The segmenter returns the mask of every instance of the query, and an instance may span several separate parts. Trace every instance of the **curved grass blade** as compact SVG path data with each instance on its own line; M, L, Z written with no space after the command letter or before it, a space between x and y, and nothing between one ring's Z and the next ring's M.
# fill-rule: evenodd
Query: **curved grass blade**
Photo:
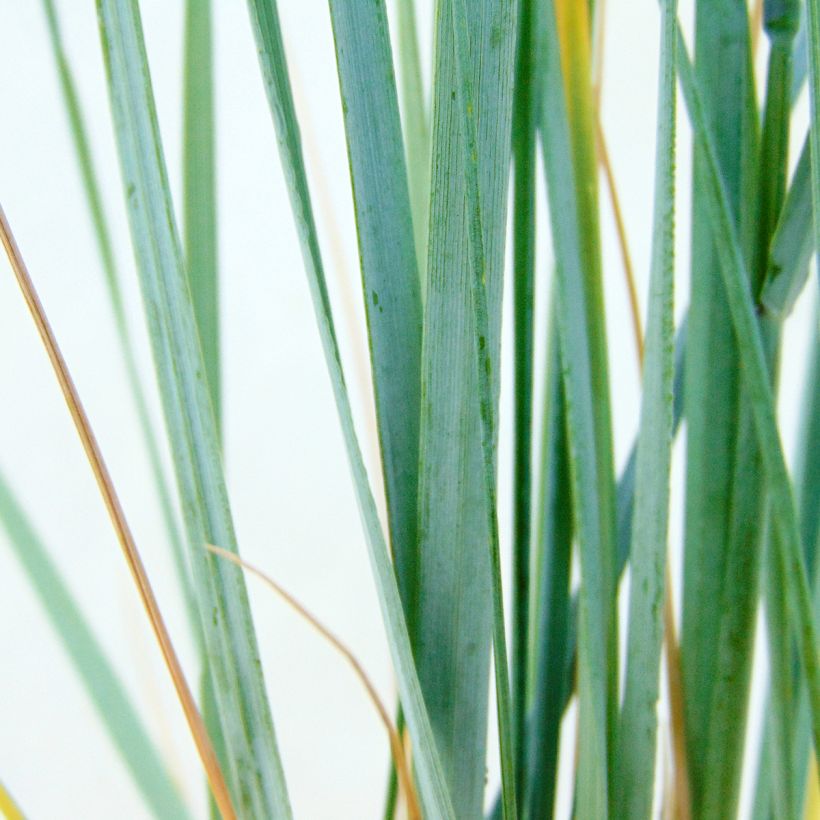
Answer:
M588 27L584 25L585 5L546 1L544 9L545 95L540 117L558 278L559 327L566 394L575 516L581 561L581 586L578 635L578 688L580 701L579 750L576 809L580 817L604 818L608 815L610 758L617 704L617 675L615 603L615 505L600 254L595 196L596 167L589 82ZM559 41L559 23L563 25L564 42Z
M330 0L330 6L344 115L364 293L393 561L411 640L415 641L418 557L417 506L422 318L421 299L401 130L386 12L383 0L364 4Z
M64 47L58 18L53 0L42 0L71 134L93 227L126 371L126 375L138 417L165 527L168 535L175 567L182 587L191 628L196 636L199 624L183 542L172 500L172 493L162 465L159 445L151 423L145 393L140 379L133 342L129 333L109 226L105 214L96 170L93 162L88 136L76 86Z
M0 475L0 520L8 535L10 545L83 684L102 723L153 815L158 818L188 818L190 814L162 761L162 756L145 729L125 689L49 556L43 544L13 493L4 476Z
M260 59L260 65L275 127L283 166L324 352L353 478L381 608L406 719L412 741L421 802L424 809L431 817L452 818L454 813L417 675L397 584L355 431L349 399L344 379L308 188L297 123L276 6L264 0L249 0L249 8Z
M617 817L650 818L654 791L661 645L663 636L663 608L669 509L671 458L673 427L674 334L673 294L674 272L675 120L676 110L675 45L676 0L670 0L661 5L661 42L652 255L643 377L643 393L637 450L636 484L630 555L631 575L624 698L618 729L614 791Z
M190 545L216 543L235 552L237 547L222 468L220 449L191 298L171 202L146 57L138 8L134 0L98 0L98 11L111 100L134 247L164 411ZM212 558L200 548L192 548L189 558L224 737L233 796L241 815L289 818L290 808L273 728L242 571Z
M516 66L512 121L513 174L513 268L514 330L514 384L513 551L512 683L513 727L517 792L523 800L526 769L526 743L527 683L529 675L530 619L530 586L532 497L532 462L535 240L535 199L537 101L536 84L536 25L534 0L522 0L519 11Z
M678 71L696 139L702 144L705 162L702 171L712 218L716 227L715 236L744 378L745 395L753 416L780 553L786 579L791 625L798 643L800 659L809 690L815 746L820 748L820 667L818 663L816 635L791 483L782 450L764 349L754 312L746 266L739 244L710 131L682 34L678 28Z

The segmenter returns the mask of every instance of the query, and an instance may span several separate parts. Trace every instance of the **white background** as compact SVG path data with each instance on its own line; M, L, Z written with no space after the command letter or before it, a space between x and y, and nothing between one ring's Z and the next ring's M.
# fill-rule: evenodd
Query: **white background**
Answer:
M390 667L364 545L244 4L225 0L215 5L226 467L242 553L269 571L350 643L388 701L394 696ZM0 1L0 196L90 415L186 667L194 678L195 662L117 344L39 2ZM120 674L197 815L203 817L204 799L197 759L65 407L4 258L0 262L0 468L9 478ZM32 818L143 817L146 811L4 538L0 534L0 777ZM253 579L249 584L274 717L295 814L301 818L380 817L387 762L386 738L372 708L342 659ZM282 0L279 4L294 80L337 317L367 457L374 464L354 226L328 9L324 0ZM658 19L654 1L610 3L603 113L644 304L651 223ZM160 417L127 229L92 0L62 0L59 5L67 49L79 86L121 268L129 313L157 425ZM146 38L172 188L179 204L182 2L141 1ZM640 411L637 372L623 279L608 204L603 219L617 462L623 464ZM786 337L781 408L786 446L791 453L811 298L803 297ZM688 222L689 140L681 118L677 314L683 311L688 283ZM506 368L502 404L501 511L505 548L509 539L510 367ZM679 443L676 452L672 530L673 554L678 557L682 476ZM547 240L539 251L539 295L548 291L549 250ZM420 3L422 33L432 31L432 2ZM509 292L506 299L505 354L509 363ZM491 751L489 780L496 783L496 755ZM429 66L431 37L424 36L423 56ZM538 219L546 241L546 216L542 207Z

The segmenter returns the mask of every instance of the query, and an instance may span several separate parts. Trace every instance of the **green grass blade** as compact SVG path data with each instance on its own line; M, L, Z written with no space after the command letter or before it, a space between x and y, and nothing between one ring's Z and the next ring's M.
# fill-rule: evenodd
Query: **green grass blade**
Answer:
M742 587L727 580L730 556L759 555L759 542L741 526L758 527L760 483L740 474L735 465L755 466L757 451L753 426L741 407L737 344L732 329L729 304L722 284L716 232L703 186L698 184L705 159L699 142L693 152L691 283L688 335L686 405L687 430L681 652L688 763L694 813L699 814L707 775L706 746L710 728L711 707L716 681L736 683L736 697L745 706L747 677L742 670L749 646L739 646L721 669L714 643L724 620L741 612L724 608L723 594L740 593L734 603L749 611L748 603L757 596L756 564L742 565L739 560L733 565L739 574L746 570L754 575ZM696 5L696 71L704 96L705 115L714 130L720 171L726 185L733 220L746 261L751 259L756 246L756 181L758 165L757 119L747 4L733 0L711 3L701 0ZM736 753L743 742L742 722L726 717L720 743Z
M615 532L615 501L600 257L596 202L596 174L588 76L589 64L585 33L576 31L565 58L572 71L565 90L556 17L556 2L547 0L544 9L545 36L544 65L545 92L541 112L541 125L558 280L558 315L567 404L575 515L581 562L581 588L578 629L579 753L576 809L580 818L604 818L608 814L610 757L617 703L614 540ZM581 7L561 10L568 15L582 14Z
M162 756L150 738L131 700L41 541L3 476L0 476L0 520L8 535L10 545L81 680L104 726L154 817L170 820L190 817L189 812L162 761Z
M276 6L263 0L250 0L249 8L260 59L260 65L278 139L280 152L321 338L352 473L373 571L404 712L413 745L414 759L422 804L429 816L447 818L455 816L418 678L395 576L356 435L336 337L309 194L297 123Z
M538 578L538 594L535 600L536 613L534 647L536 666L532 708L527 731L527 790L523 816L544 819L553 817L557 780L560 727L566 703L563 694L572 689L572 671L566 661L570 648L571 607L570 602L570 579L573 529L572 512L573 507L566 419L566 402L562 378L556 310L554 302L549 334L541 473L540 477L537 572Z
M215 140L211 0L187 0L185 19L183 134L183 243L195 315L200 337L208 384L217 425L221 427L221 392L218 269L215 155L216 151Z
M417 506L422 318L420 290L398 104L386 12L383 0L362 5L332 0L330 4L348 148L370 348L377 417L394 565L410 634L414 640L418 565Z
M399 76L409 183L417 261L421 286L425 284L429 222L431 155L431 140L429 119L425 98L417 29L415 0L399 0L397 10Z
M663 636L663 608L668 528L673 417L674 344L673 286L674 276L675 117L676 113L675 48L676 1L670 0L661 6L662 21L652 254L643 379L643 394L637 451L636 485L630 556L631 575L624 697L619 725L614 790L618 817L650 818L654 792L661 643Z
M215 146L211 0L187 0L185 10L183 94L183 144L182 149L183 215L183 245L195 317L201 343L207 379L216 425L222 433L220 341L216 199ZM212 677L206 661L201 671L200 686L201 710L210 736L223 768L227 768L226 752ZM219 818L218 809L209 789L208 798L212 818Z
M484 782L490 633L493 629L500 719L505 722L509 703L498 569L495 497L495 414L499 385L500 313L515 37L514 3L479 2L469 16L447 0L438 9L435 51L430 239L427 274L422 373L421 469L419 495L420 525L419 669L459 817L476 817L481 811ZM510 737L505 725L502 730L502 767L510 807Z
M498 367L498 360L488 343L490 336L490 323L487 288L487 258L484 245L483 211L479 176L479 145L476 108L478 99L474 91L470 50L469 14L463 0L451 0L456 60L457 97L460 105L467 202L468 235L470 254L470 299L472 306L474 359L477 384L482 460L489 540L492 605L492 632L501 768L503 817L511 819L517 817L513 726L501 570L495 461L496 421L494 382L499 380L493 369ZM514 14L515 4L510 2L502 12L506 17L504 23L511 33L515 32ZM498 88L501 92L510 90L502 73ZM508 38L509 52L513 53L515 36ZM502 134L506 129L508 120L501 123ZM502 34L496 31L496 40L500 40ZM503 205L499 210L503 216Z
M820 232L820 2L816 0L807 0L807 31L809 58L810 113L811 119L809 137L811 149L811 166L812 200L814 219L814 247L819 248ZM818 277L820 280L820 258L817 262Z
M813 322L813 335L804 392L804 410L799 439L796 479L797 496L804 553L813 592L815 619L820 611L820 562L817 555L820 550L820 313L816 304ZM810 724L805 686L800 685L796 697L797 711L792 724L796 731L792 747L794 755L791 768L793 782L792 789L795 805L801 806L805 798L806 784L811 747Z
M290 809L274 733L243 576L239 569L214 559L203 549L206 542L237 550L222 466L220 449L191 298L171 201L137 5L133 0L98 0L98 11L113 114L134 247L164 411L191 550L190 558L201 620L230 764L228 774L237 811L249 816L290 817Z
M162 465L159 445L151 423L144 391L139 375L133 343L127 324L109 226L105 214L96 170L93 161L86 127L72 71L64 47L58 18L53 0L42 0L61 88L81 178L91 218L128 381L145 444L154 485L156 489L164 525L168 534L174 563L184 595L190 624L195 636L199 629L199 620L191 586L190 573L172 499L172 493Z
M791 184L770 246L768 268L760 297L761 304L774 318L783 319L790 313L808 278L810 260L814 245L812 207L810 142L807 136L792 178Z
M536 660L543 680L550 674L551 686L536 683L533 688L533 702L528 720L528 749L532 772L539 773L545 789L549 786L550 772L543 762L545 753L537 750L540 743L542 750L549 749L549 742L535 735L541 731L557 733L560 728L546 715L549 711L560 719L570 700L575 686L578 597L576 592L569 605L565 650L535 650ZM563 482L570 482L568 449L562 452L556 448L569 446L552 439L559 428L554 416L558 408L549 397L555 394L554 378L561 376L557 363L549 366L545 419L547 427L543 456L544 469L550 471L542 476L541 507L542 521L539 543L546 545L551 538L556 547L572 537L572 509L571 484L562 489ZM565 628L559 625L564 606L561 602L563 562L569 560L560 550L555 560L556 574L551 576L547 556L549 551L544 547L544 554L538 557L538 582L536 623L544 623L543 618L554 618L555 627L538 627L537 640L547 640L554 630ZM616 533L616 573L619 580L629 558L632 527L636 471L636 447L634 443L617 484L616 497L617 516ZM675 366L673 408L673 435L677 434L683 415L684 369L686 342L686 320L684 316L675 341ZM541 787L534 784L535 774L530 774L531 789L536 795L528 804L536 817L548 817L552 803ZM546 577L557 591L550 614L543 610L549 594L544 584ZM550 343L550 362L554 362L557 340ZM551 667L563 659L563 671ZM540 710L545 716L541 725L536 718ZM562 411L564 418L560 425L566 425L566 407ZM557 324L553 324L551 333L557 333ZM559 634L557 646L563 645ZM540 699L546 699L548 703L539 703Z
M753 414L766 480L767 489L786 579L791 626L795 633L801 662L809 691L815 747L820 746L820 669L818 662L816 635L791 483L782 450L766 358L750 292L749 279L737 236L712 137L684 41L678 29L678 70L695 136L704 149L703 181L706 187L721 263L724 285L731 310L731 318L738 344L746 399Z
M532 490L533 361L534 349L535 209L537 99L535 67L536 25L534 0L522 0L519 11L516 68L512 128L513 168L513 259L515 424L514 428L513 527L512 685L513 723L517 793L523 797L526 766L525 731L527 707L527 682L529 675L529 651Z

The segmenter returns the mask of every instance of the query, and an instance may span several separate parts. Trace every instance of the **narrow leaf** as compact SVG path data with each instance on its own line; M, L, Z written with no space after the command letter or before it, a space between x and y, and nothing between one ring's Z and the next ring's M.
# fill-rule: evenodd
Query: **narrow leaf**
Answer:
M436 20L433 107L433 158L422 371L422 403L419 502L420 524L419 670L459 817L479 816L484 786L490 635L493 629L499 714L505 721L509 703L498 566L495 497L495 415L499 386L500 314L515 38L514 3L479 1L468 15L451 0L441 0ZM502 732L502 764L509 808L511 761L506 723Z
M382 612L405 716L412 741L421 802L426 813L433 817L451 818L454 813L417 675L397 584L355 431L348 393L344 379L309 194L291 88L288 76L276 5L260 0L248 0L251 19L259 53L260 65L279 144L280 156L284 170L316 316L356 492Z
M162 756L148 734L124 687L33 527L4 477L0 474L0 520L8 535L9 543L82 682L101 721L153 815L170 820L190 817L189 813L162 761Z
M818 663L816 634L791 484L782 449L765 355L754 311L745 263L738 241L716 155L711 132L707 123L695 78L682 35L678 29L678 72L695 134L704 149L704 181L707 185L711 215L716 227L715 235L721 260L721 269L742 366L746 398L753 414L774 522L777 529L780 558L783 564L792 626L797 640L801 662L809 690L815 748L820 747L820 667Z
M418 564L417 506L421 343L421 298L400 121L386 12L383 0L364 4L330 0L331 12L347 140L371 358L393 560L410 635L414 639Z
M161 394L187 530L197 599L225 742L234 799L240 814L280 818L291 814L272 723L242 571L210 556L200 546L212 542L236 552L237 547L222 467L218 435L205 374L205 368L169 190L137 3L132 0L98 0L102 41L133 242Z
M643 377L643 393L637 451L636 485L630 556L631 575L624 700L618 728L618 750L615 773L615 802L619 817L650 818L654 793L660 658L663 630L663 606L668 528L673 417L674 340L673 288L674 274L675 120L676 110L675 53L676 1L662 3L661 42L652 255Z
M575 516L581 562L581 586L578 635L579 751L576 809L580 816L602 818L608 816L610 756L617 702L617 651L615 612L615 504L600 255L595 197L597 173L591 112L586 5L546 1L544 9L544 92L541 125L557 269L560 339L566 394ZM559 20L564 26L564 42L559 40Z

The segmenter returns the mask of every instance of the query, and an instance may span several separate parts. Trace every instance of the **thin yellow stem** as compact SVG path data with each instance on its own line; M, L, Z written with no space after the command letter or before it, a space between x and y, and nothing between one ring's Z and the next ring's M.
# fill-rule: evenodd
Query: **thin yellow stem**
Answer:
M622 260L627 288L634 339L638 358L639 367L642 372L644 347L643 332L637 288L632 260L629 248L624 219L605 136L598 113L595 118L599 160L603 170L611 202Z
M94 434L47 317L16 243L3 211L0 206L0 238L8 256L13 271L48 355L102 496L128 565L170 674L204 768L215 800L224 820L235 820L235 814L227 787L211 742L184 675L146 573L134 539Z
M328 628L276 581L258 567L246 561L236 554L211 544L204 545L211 552L231 562L260 579L311 626L345 658L364 687L369 698L376 710L389 736L390 745L400 784L406 797L409 820L421 820L421 812L401 739L386 709L368 675L351 650Z

